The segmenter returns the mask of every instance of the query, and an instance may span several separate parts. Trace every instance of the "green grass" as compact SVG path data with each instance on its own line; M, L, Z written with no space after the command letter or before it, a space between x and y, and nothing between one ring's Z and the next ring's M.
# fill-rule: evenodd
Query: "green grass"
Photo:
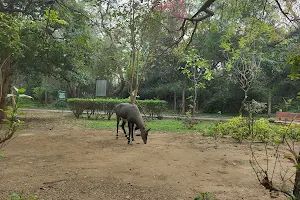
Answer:
M195 125L193 129L189 129L185 127L182 121L170 119L166 119L162 120L156 120L146 121L147 128L151 128L151 131L158 131L165 132L180 133L197 132L202 133L205 135L212 135L213 131L213 127L215 126L217 122L205 121L200 121L199 124ZM115 129L116 127L116 123L115 119L110 120L102 119L100 120L88 120L84 121L84 125L88 128L101 130L102 129Z

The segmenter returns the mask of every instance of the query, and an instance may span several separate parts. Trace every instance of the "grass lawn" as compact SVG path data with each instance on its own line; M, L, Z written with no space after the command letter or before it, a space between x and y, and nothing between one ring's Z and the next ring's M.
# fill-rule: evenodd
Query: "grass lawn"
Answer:
M201 133L205 135L212 135L213 131L213 129L218 122L214 121L201 121L191 129L186 128L183 123L182 121L171 119L165 119L163 120L156 120L146 121L147 128L151 128L152 131L170 132L175 133L180 133L195 132ZM116 121L115 119L109 120L103 119L99 119L101 120L87 120L83 123L87 128L96 129L115 129L116 127Z

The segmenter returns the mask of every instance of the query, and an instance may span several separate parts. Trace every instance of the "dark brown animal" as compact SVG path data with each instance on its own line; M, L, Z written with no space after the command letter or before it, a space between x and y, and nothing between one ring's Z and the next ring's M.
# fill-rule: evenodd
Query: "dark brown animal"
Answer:
M146 129L146 127L142 117L138 108L136 105L128 103L121 103L116 106L114 110L117 116L117 131L116 138L118 138L118 132L119 122L122 118L123 119L122 126L122 128L128 140L128 144L130 144L130 136L131 138L132 144L134 141L133 132L134 126L135 123L136 127L135 129L140 129L142 138L145 145L147 143L147 139L148 133L150 129ZM127 137L125 129L124 127L127 121L128 122L129 134Z

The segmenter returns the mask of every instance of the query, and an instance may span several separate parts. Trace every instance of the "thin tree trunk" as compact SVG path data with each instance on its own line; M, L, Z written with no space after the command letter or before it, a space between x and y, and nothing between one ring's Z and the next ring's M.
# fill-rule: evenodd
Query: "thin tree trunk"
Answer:
M182 93L182 107L181 114L183 114L184 116L185 112L185 88L183 88Z
M270 91L268 98L268 117L271 117L271 108L272 98L271 93Z
M6 57L3 59L2 60L0 56L0 61L1 59L0 67L1 65L0 69L1 73L0 74L1 75L0 80L1 89L0 104L0 121L1 121L6 118L6 114L4 111L7 107L7 98L6 98L8 93L9 87L10 75L11 61L10 56L11 58L11 53L8 53Z
M133 81L134 77L135 59L135 40L135 35L134 31L135 23L135 13L134 0L132 0L131 3L131 7L132 11L131 16L130 22L131 20L131 45L132 49L131 56L131 63L130 68L131 66L130 75L130 81L129 85L130 89L130 102L131 104L135 104L136 100L135 94L133 92Z
M45 103L47 106L48 102L48 93L46 88L45 93Z
M247 95L248 91L245 91L244 99L243 100L241 104L241 106L239 110L239 114L242 115L243 113L244 105L246 101L248 96Z
M195 82L194 93L193 106L193 111L192 115L194 116L196 111L196 107L197 95L197 89L196 84Z
M174 94L174 111L178 110L177 109L177 103L176 99L177 101L176 91Z
M136 103L136 97L138 96L139 86L140 81L139 80L139 67L138 56L139 52L138 49L136 53L135 53L137 57L136 58L136 69L137 67L136 74L136 82L135 86L134 99L134 103Z
M119 95L123 90L125 86L125 81L124 76L122 71L121 70L119 74L120 76L120 83L117 88L112 95L113 97L114 95L114 97Z
M296 198L298 200L300 199L300 169L298 168L296 169L295 182L294 187L293 194ZM300 163L300 152L299 150L299 155L297 161L298 166Z

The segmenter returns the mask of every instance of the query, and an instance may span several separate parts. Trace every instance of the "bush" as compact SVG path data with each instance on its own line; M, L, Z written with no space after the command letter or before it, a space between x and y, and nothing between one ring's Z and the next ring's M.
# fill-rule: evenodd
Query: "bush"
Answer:
M249 129L248 128L246 120L241 116L230 119L229 121L228 121L224 123L220 123L216 128L217 133L220 135L229 135L240 142L242 142L243 139L247 138Z
M37 87L33 88L33 96L40 101L41 104L43 100L43 99L46 89L47 88L41 87Z
M166 101L158 100L137 100L137 105L142 109L139 109L143 111L147 114L153 119L153 118L155 115L159 117L162 111L166 109L167 102Z
M87 99L75 98L71 98L66 101L69 103L71 109L76 117L79 118L85 110L86 112L87 110L87 116L89 119L93 116L97 119L104 111L104 113L109 120L114 112L114 108L117 104L122 103L128 103L130 99L117 99L107 98ZM162 110L165 109L166 105L166 101L158 100L137 100L137 104L141 109L142 114L144 112L148 114L153 117L155 115L159 116Z
M251 122L247 121L243 117L239 116L232 119L224 123L219 123L216 125L215 132L216 137L219 135L229 135L240 142L245 139L256 140L265 143L275 143L283 142L284 138L294 141L300 141L300 125L292 124L284 126L271 125L267 119L261 118L259 120Z
M287 139L292 142L296 142L300 141L300 125L296 124L288 124L290 125L280 126L276 129L277 135L277 142L284 142L284 139Z
M253 125L253 134L252 139L255 139L265 143L269 142L273 142L277 143L280 139L280 138L279 134L276 133L276 129L271 127L271 126L270 122L267 119L261 118L260 119L256 121Z

